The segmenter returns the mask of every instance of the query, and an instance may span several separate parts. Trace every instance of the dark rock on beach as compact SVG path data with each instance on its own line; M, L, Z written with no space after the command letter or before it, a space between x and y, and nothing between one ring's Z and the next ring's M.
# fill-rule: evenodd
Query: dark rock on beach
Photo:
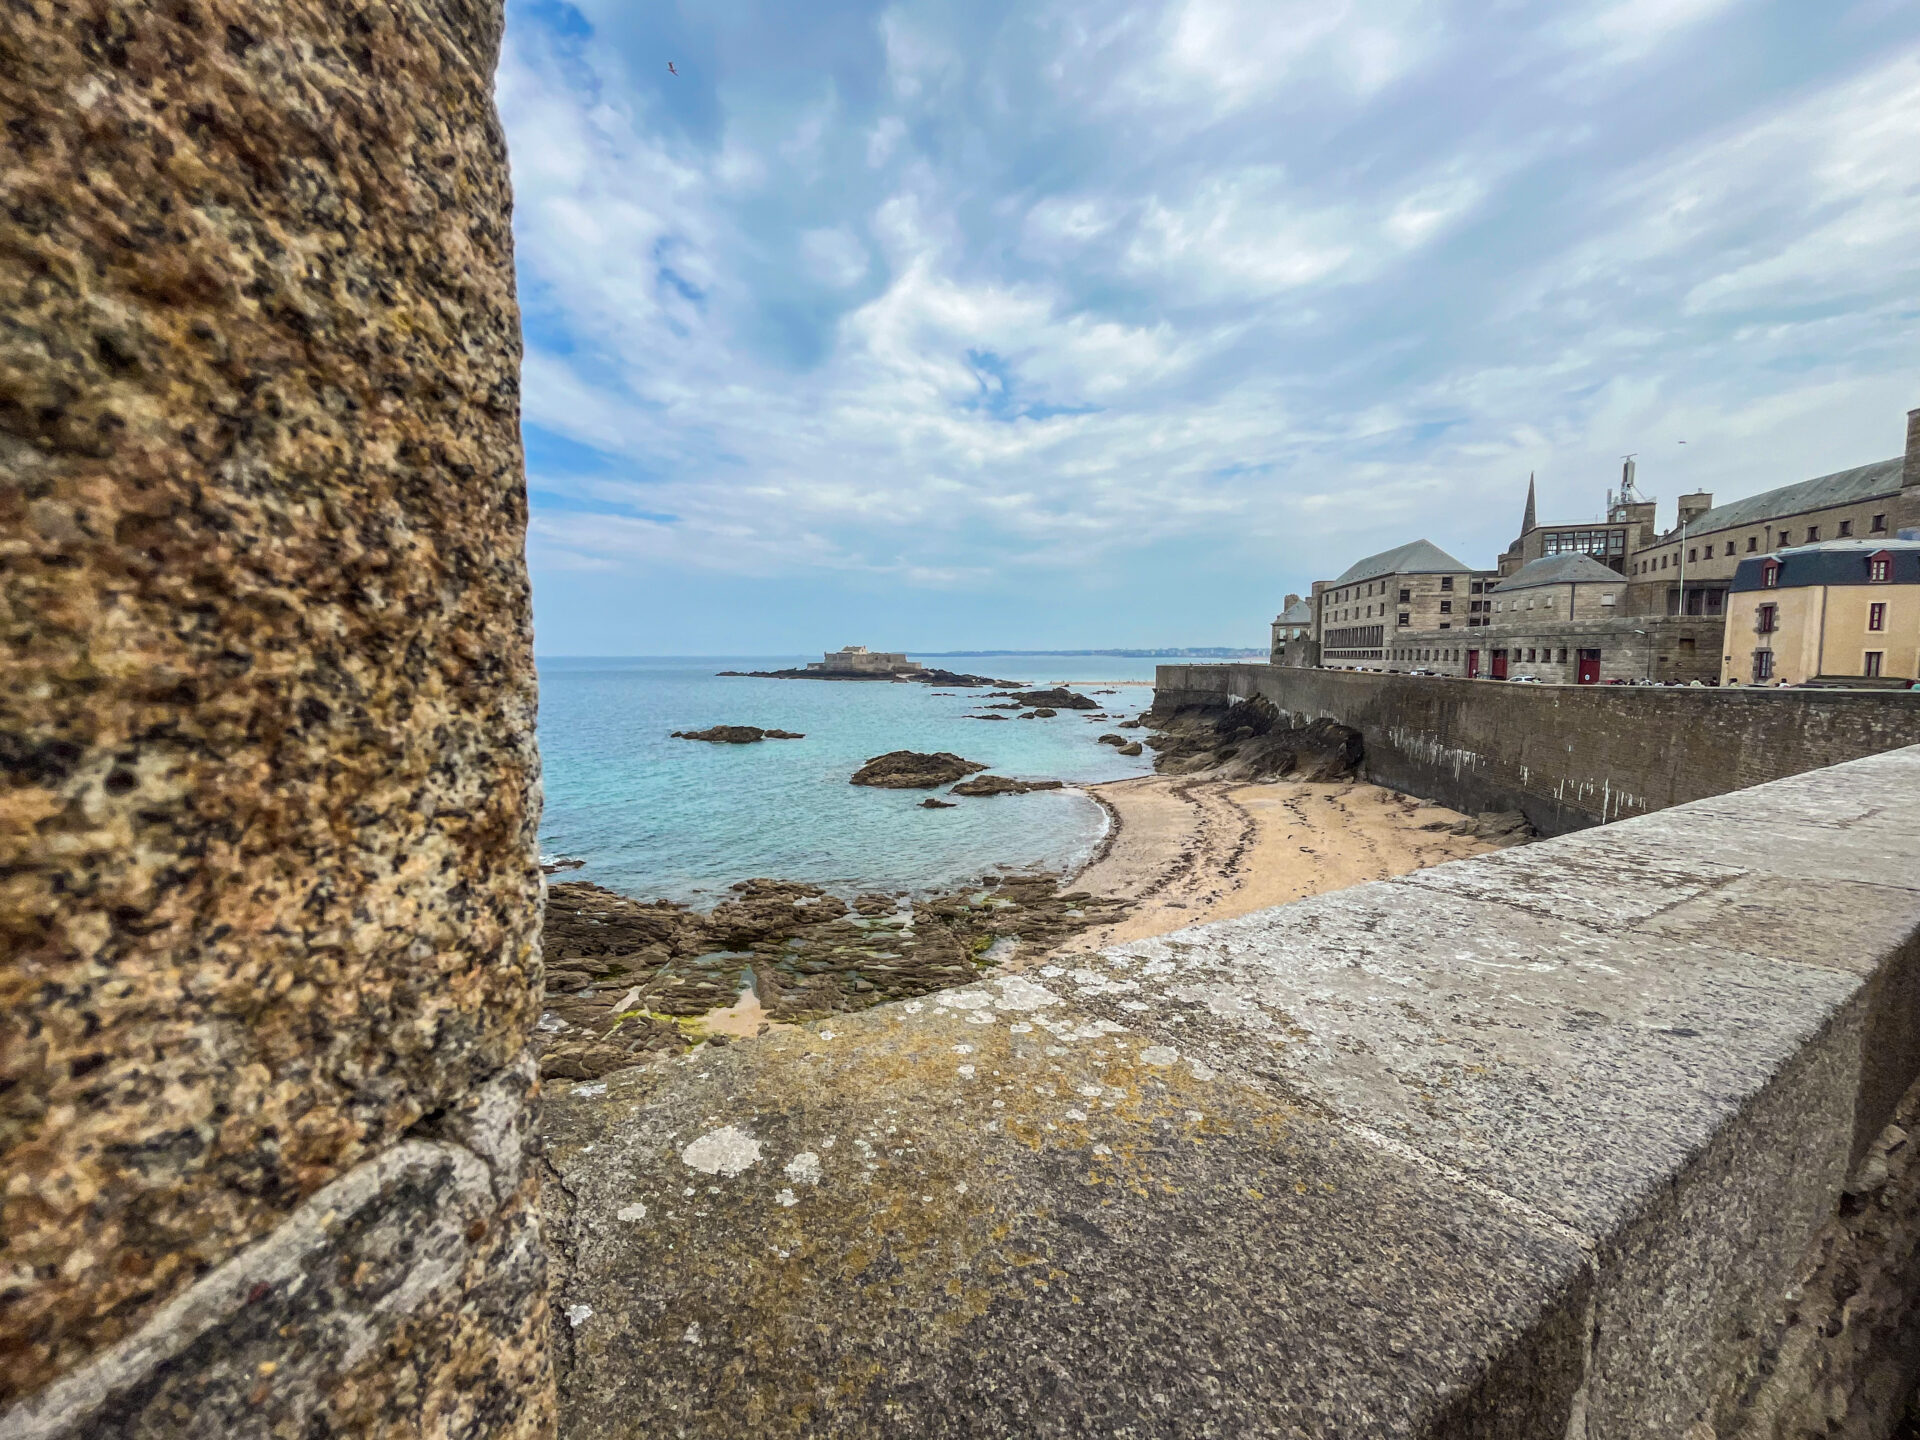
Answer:
M1117 750L1118 754L1131 757L1140 755L1144 752L1141 742L1135 741L1120 746Z
M545 919L546 1011L536 1036L545 1076L587 1080L668 1053L679 1053L705 1038L696 1017L733 1005L750 986L771 1023L812 1019L969 983L985 969L984 956L997 940L1018 939L1024 953L1042 953L1079 932L1123 917L1127 903L1060 891L1052 876L988 877L979 886L926 900L871 893L849 903L814 886L768 879L742 881L708 914L663 901L640 902L588 882L568 881L550 887Z
M1028 707L1053 709L1096 710L1100 708L1097 702L1085 695L1063 688L1012 692L1010 698Z
M931 796L920 802L919 808L930 809L956 808L952 803L940 800Z
M1123 737L1117 734L1110 733L1099 736L1096 743L1110 745L1117 747L1123 746L1127 743Z
M869 759L850 779L851 784L884 788L933 788L985 770L986 765L966 760L949 752L924 753L901 750Z
M1290 727L1270 701L1258 696L1246 701L1191 702L1149 711L1143 718L1154 731L1147 742L1156 752L1155 768L1158 773L1184 775L1205 773L1220 779L1266 779L1284 776L1313 781L1341 779L1356 774L1363 754L1360 732L1324 718L1299 727Z
M976 778L954 785L948 794L972 797L1025 794L1034 791L1064 789L1062 781L1021 781L993 775L982 775Z
M796 740L806 738L803 734L776 729L763 729L759 727L732 725L717 725L704 730L672 732L671 737L712 743L742 745L768 740Z

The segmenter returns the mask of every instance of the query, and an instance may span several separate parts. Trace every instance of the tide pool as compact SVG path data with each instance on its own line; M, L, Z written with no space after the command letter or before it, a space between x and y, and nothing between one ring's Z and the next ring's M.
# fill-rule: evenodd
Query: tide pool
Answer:
M1088 722L1085 712L1062 711L1054 719L994 722L963 718L999 700L983 690L949 692L921 684L720 678L719 669L768 670L801 665L813 657L552 658L540 660L540 736L546 795L540 840L543 856L580 858L586 865L553 878L590 880L642 899L661 897L709 906L735 881L757 876L807 881L849 894L864 890L929 891L958 886L1000 868L1064 870L1082 862L1105 832L1105 814L1090 797L1073 791L953 801L955 809L922 810L921 800L946 791L884 791L849 785L848 778L867 758L892 750L951 751L1010 777L1084 784L1147 773L1152 754L1124 758L1095 738L1150 704L1153 658L916 656L932 666L1020 681L1028 689L1065 681L1091 693L1110 719ZM806 739L731 746L670 739L670 732L731 723L804 732Z

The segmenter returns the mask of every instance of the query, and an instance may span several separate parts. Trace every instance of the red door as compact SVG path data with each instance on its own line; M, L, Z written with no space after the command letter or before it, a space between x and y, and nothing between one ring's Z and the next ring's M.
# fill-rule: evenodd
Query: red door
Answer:
M1497 680L1506 680L1508 671L1508 651L1504 649L1494 649L1491 656L1491 678Z
M1600 683L1600 651L1596 649L1581 649L1578 653L1578 683L1584 685Z
M1468 649L1466 653L1466 674L1468 678L1477 678L1480 672L1479 659L1480 653L1478 649Z

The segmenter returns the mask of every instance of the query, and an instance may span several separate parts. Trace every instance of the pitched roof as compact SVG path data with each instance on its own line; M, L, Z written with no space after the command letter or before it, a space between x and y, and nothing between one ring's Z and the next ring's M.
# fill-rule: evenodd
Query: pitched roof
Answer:
M1694 519L1688 527L1688 535L1700 535L1717 530L1750 525L1821 508L1896 494L1901 490L1904 456L1784 486L1712 508Z
M1895 584L1920 584L1920 541L1858 539L1826 542L1782 549L1770 555L1747 557L1739 563L1730 589L1735 592L1755 591L1764 588L1794 588L1808 586L1861 585L1869 583L1868 558L1885 552L1892 560L1890 579ZM1782 566L1777 587L1762 587L1762 567L1775 560Z
M1398 574L1471 573L1471 568L1446 553L1424 538L1365 558L1357 562L1332 582L1334 587Z
M1549 585L1602 581L1626 583L1622 575L1586 553L1574 552L1546 557L1530 562L1508 577L1498 582L1495 588L1503 592Z
M1309 601L1302 599L1296 599L1295 603L1287 607L1277 618L1275 623L1285 626L1310 626L1312 622L1312 610Z

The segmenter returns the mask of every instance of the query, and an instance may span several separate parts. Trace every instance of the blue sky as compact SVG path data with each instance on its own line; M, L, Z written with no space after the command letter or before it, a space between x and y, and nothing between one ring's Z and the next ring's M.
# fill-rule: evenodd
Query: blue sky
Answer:
M542 654L799 653L849 643L914 650L1261 643L1281 599L1370 551L1422 536L1481 564L1513 537L1529 472L1538 471L1543 518L1594 516L1630 450L1667 523L1674 495L1703 488L1725 499L1899 453L1920 381L1920 13L1910 0L1228 0L855 3L851 0L512 0L498 91L514 169L537 643Z

